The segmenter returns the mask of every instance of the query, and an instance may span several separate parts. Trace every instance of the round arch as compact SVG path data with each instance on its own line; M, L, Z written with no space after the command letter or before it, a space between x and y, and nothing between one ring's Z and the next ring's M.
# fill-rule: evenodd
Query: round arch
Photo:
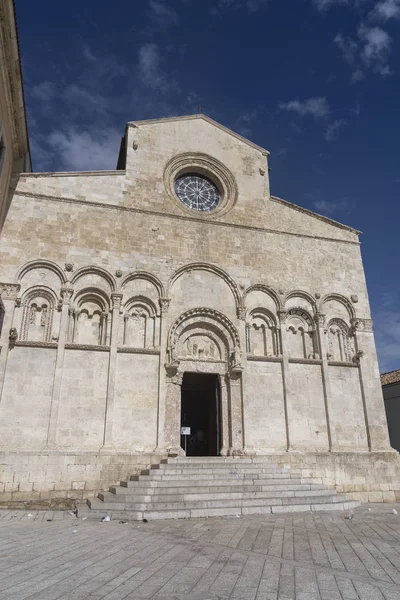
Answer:
M125 276L121 283L121 289L123 290L128 283L136 279L143 279L149 282L154 285L158 292L159 298L165 298L165 291L164 286L160 280L154 275L150 273L143 271L136 271Z
M112 293L116 291L116 283L114 277L107 270L97 266L86 266L78 269L74 274L71 281L72 284L76 284L80 278L86 275L97 275L101 277L106 280L110 287Z
M194 270L201 270L213 273L225 281L232 293L234 298L237 312L239 311L242 302L242 298L238 287L235 281L221 268L211 264L198 262L185 265L179 268L172 276L168 284L167 291L169 297L171 289L177 279L187 272Z
M252 292L260 291L271 297L274 301L276 306L276 310L278 311L283 309L283 305L281 300L277 292L268 286L264 284L254 284L246 289L243 295L243 304L245 304L245 301L248 295Z
M295 298L302 298L308 302L309 302L314 312L316 312L317 306L316 300L315 299L312 295L305 291L301 290L293 290L286 295L284 301L284 306L286 306L286 304L290 299Z
M36 269L45 268L50 270L56 274L59 278L61 283L63 284L67 282L66 274L64 272L58 264L52 261L43 259L39 260L33 260L26 263L20 268L17 274L17 282L20 283L23 278L26 274L32 270Z
M205 332L210 331L218 336L224 344L228 353L240 348L240 339L238 331L231 321L220 312L212 309L204 308L200 308L187 311L180 316L174 323L171 328L168 337L168 346L171 350L172 354L176 351L180 339L187 331L203 329Z
M354 308L350 300L344 296L340 294L334 293L330 293L323 297L319 306L323 307L327 302L332 301L336 301L342 304L346 308L349 315L350 320L356 317Z

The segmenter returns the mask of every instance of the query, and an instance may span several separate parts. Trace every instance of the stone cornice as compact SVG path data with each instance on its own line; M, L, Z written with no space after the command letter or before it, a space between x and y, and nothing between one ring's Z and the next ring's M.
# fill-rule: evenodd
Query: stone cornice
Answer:
M315 359L297 358L289 358L289 363L298 364L320 365L322 365L322 360L320 359Z
M6 0L0 3L0 80L4 82L8 115L8 121L12 129L12 134L13 152L14 158L21 157L29 152L29 144L26 117L21 65L20 61L19 46L14 3L10 0Z
M140 348L126 347L122 346L117 348L117 352L120 353L134 354L155 355L159 355L161 351L157 348Z
M271 201L281 204L285 206L306 214L312 217L327 223L335 227L349 231L357 235L358 236L362 234L362 232L351 227L319 214L300 206L275 196L271 196Z
M328 366L333 366L344 367L357 368L359 367L359 363L344 362L336 361L328 361Z
M237 133L205 115L200 113L200 114L187 115L176 117L169 117L163 118L128 122L126 128L132 127L135 128L142 126L151 125L158 123L163 123L193 120L202 120L207 122L215 127L237 139L261 153L262 155L267 156L271 153L265 149Z
M51 342L29 341L18 341L18 340L14 342L14 346L19 347L27 347L40 348L44 348L57 349L58 343L56 342Z
M247 354L247 359L248 361L261 362L272 362L279 363L283 362L283 360L282 356L262 356L250 354Z
M126 170L106 170L104 171L89 171L55 172L23 173L20 177L27 178L40 178L63 177L96 176L105 176L126 175ZM18 194L23 192L17 192Z
M85 200L80 200L58 196L54 196L28 192L17 191L14 197L29 197L37 200L76 204L98 208L143 214L184 221L189 221L201 223L204 227L208 224L215 226L224 227L242 230L247 230L286 236L292 236L302 238L323 240L324 241L343 244L360 245L359 241L334 238L329 237L284 231L270 228L265 228L246 225L219 221L201 219L184 215L179 215L158 211L154 211L132 207L121 206Z
M71 343L67 343L65 346L66 349L81 350L96 351L105 352L109 352L110 350L110 346L94 345L79 344Z

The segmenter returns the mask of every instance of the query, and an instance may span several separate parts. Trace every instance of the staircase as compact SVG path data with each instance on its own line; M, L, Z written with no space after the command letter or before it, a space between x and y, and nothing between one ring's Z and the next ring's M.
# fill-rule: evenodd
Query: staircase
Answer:
M320 478L305 478L286 467L279 467L262 458L188 457L190 458L169 458L138 475L133 475L129 480L110 487L108 492L100 492L97 499L87 499L87 507L79 507L79 516L100 517L107 515L114 519L135 520L176 519L180 518L226 516L293 512L300 511L343 510L358 506L357 502L351 501L324 486Z

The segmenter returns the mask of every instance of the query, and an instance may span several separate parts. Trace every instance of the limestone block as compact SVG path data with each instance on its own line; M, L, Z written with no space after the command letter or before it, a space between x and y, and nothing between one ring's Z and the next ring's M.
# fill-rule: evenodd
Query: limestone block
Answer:
M71 489L74 490L84 490L86 486L86 485L85 481L72 481Z
M369 492L368 495L368 501L371 502L382 502L383 500L383 493L381 492Z
M396 492L394 491L384 491L383 493L382 491L383 502L392 503L396 502Z

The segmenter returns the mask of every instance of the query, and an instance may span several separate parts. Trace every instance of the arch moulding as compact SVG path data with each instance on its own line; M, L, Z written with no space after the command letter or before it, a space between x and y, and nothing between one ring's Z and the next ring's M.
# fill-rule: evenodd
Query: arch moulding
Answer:
M242 302L242 297L235 281L221 268L211 264L198 262L185 265L179 268L172 276L168 284L167 293L169 298L172 287L179 277L186 273L188 273L193 270L201 270L213 273L222 279L223 279L230 289L233 295L235 302L237 314L239 315Z

